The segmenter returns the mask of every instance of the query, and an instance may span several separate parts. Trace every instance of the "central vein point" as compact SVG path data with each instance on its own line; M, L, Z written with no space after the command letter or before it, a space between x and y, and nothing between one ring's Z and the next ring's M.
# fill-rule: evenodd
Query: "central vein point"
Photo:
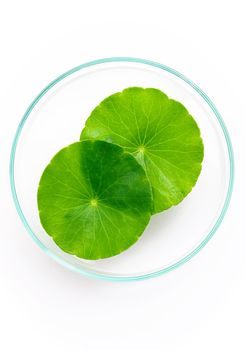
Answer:
M142 144L138 149L138 152L143 153L145 152L145 148Z
M98 206L98 203L97 199L91 199L90 203L91 205L91 206L95 207Z

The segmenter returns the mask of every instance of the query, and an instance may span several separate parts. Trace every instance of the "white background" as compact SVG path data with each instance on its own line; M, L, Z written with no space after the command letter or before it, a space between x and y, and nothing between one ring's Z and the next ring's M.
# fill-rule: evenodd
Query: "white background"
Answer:
M243 1L152 0L96 1L91 0L0 1L0 184L1 243L0 248L0 348L5 350L14 349L112 349L166 349L170 350L245 349L244 323L245 319L245 233L243 222L244 210L244 196L245 104L244 100L245 64L244 38L245 34L245 12ZM38 248L28 235L17 216L10 193L8 174L8 166L11 143L18 123L28 104L47 83L61 73L72 67L87 61L108 56L133 56L155 60L170 66L185 74L202 88L214 102L220 111L230 132L233 143L236 161L236 175L234 192L229 210L222 225L210 243L192 260L177 270L161 277L141 282L119 283L91 280L66 270L53 261Z

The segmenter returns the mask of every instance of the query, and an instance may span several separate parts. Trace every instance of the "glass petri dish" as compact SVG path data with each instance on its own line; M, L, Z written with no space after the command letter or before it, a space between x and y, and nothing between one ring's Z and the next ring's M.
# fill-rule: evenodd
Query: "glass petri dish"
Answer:
M232 147L228 132L221 116L212 102L200 88L182 74L162 64L138 58L116 57L96 60L78 66L64 73L45 87L28 107L19 125L13 142L10 163L10 182L15 205L22 222L33 239L47 254L64 266L83 275L115 281L129 281L145 279L161 275L180 266L189 260L205 246L220 226L229 205L233 186L234 166ZM89 261L64 253L46 233L40 224L36 199L39 180L43 170L55 153L65 146L78 140L86 119L97 104L106 97L131 86L152 87L160 89L170 97L183 103L200 127L205 149L202 172L192 192L177 206L153 216L146 230L136 244L126 251L114 257L95 261Z

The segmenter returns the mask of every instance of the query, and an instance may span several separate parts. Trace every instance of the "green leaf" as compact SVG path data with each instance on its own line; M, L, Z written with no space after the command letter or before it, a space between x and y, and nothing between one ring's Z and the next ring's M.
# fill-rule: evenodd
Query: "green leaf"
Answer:
M91 113L81 134L81 140L98 139L117 144L132 154L144 168L151 184L153 193L154 205L153 213L157 213L181 202L194 186L200 173L204 150L199 128L193 118L182 104L167 97L164 93L157 89L149 88L132 87L110 96L101 102Z
M57 153L43 172L38 189L38 204L40 219L43 227L61 249L68 253L87 259L95 259L106 258L120 253L135 243L143 232L150 219L152 203L151 187L143 169L130 153L125 153L121 147L101 141L85 141L72 144Z

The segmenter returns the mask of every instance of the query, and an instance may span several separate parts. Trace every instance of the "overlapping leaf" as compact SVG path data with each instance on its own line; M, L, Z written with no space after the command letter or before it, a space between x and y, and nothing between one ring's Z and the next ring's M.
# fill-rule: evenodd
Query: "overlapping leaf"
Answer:
M118 254L136 242L144 230L150 218L152 202L152 194L150 185L144 170L131 154L125 153L121 147L102 141L85 141L75 143L63 149L57 153L46 168L41 178L38 190L38 205L41 222L45 230L54 240L60 248L69 253L85 259L96 259L109 257Z

